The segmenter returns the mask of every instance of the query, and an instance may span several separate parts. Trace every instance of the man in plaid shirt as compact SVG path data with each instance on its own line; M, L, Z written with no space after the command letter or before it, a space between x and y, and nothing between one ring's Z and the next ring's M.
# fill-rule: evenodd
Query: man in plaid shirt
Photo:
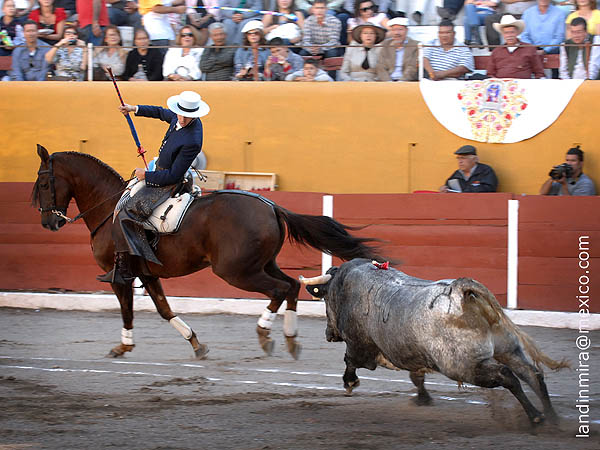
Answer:
M300 54L304 56L315 56L320 55L325 58L339 56L341 49L336 47L340 45L341 21L334 16L327 14L327 4L326 0L315 0L312 9L313 14L304 22L304 33L302 45L304 47Z

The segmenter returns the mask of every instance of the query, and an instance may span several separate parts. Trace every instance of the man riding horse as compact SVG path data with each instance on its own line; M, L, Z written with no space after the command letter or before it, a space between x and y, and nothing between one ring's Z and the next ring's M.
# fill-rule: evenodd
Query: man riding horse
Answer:
M113 269L107 273L98 277L98 281L120 284L128 284L141 272L147 271L139 258L130 257L137 256L157 264L161 264L148 242L143 227L142 222L150 216L152 210L172 194L173 188L183 182L185 175L197 155L201 152L203 140L203 127L200 118L208 114L210 109L197 92L185 91L178 95L170 97L167 101L168 109L156 106L141 105L135 106L124 104L118 108L125 115L133 111L136 116L155 118L169 123L169 127L163 139L154 170L150 171L142 168L135 168L135 176L139 183L146 183L133 197L126 199L124 204L118 203L121 208L112 229L112 235L115 245L115 263Z

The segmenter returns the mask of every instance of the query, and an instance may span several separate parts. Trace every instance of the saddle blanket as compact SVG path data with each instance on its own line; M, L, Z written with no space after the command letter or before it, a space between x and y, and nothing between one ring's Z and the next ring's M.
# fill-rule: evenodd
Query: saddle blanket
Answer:
M151 215L144 224L145 229L153 231L157 231L161 234L167 234L177 232L186 213L189 207L195 198L200 195L200 191L198 187L194 185L194 195L186 193L168 199L154 209ZM134 179L131 180L116 206L113 218L113 221L128 200L136 195L145 185L145 180L140 181Z

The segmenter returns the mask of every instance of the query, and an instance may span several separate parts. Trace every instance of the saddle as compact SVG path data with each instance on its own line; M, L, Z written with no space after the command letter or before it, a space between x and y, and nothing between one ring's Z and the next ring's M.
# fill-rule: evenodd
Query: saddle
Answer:
M113 216L113 223L121 210L126 207L128 211L134 212L138 222L147 230L163 234L169 234L177 232L189 207L195 198L201 195L200 189L189 181L185 181L175 186L167 186L163 188L150 188L155 195L147 195L145 180L139 181L134 178L128 185L116 206ZM143 196L138 203L136 196Z

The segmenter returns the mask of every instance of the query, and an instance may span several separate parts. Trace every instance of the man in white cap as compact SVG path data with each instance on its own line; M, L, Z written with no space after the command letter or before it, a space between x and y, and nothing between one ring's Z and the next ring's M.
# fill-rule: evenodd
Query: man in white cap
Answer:
M383 49L381 54L382 62L392 81L418 81L418 71L417 67L418 61L418 51L417 46L419 42L408 37L408 31L409 19L404 17L397 17L388 21L387 26L391 36L382 43Z
M121 284L130 284L136 274L143 270L140 258L132 259L132 255L161 265L146 240L140 223L149 217L153 209L170 196L173 186L183 181L186 173L197 155L201 152L203 140L203 126L199 118L209 114L210 108L195 91L185 91L178 95L170 97L167 101L168 109L156 106L141 105L135 106L125 104L119 107L119 111L125 115L132 112L137 116L154 118L167 122L169 126L161 145L154 170L150 171L143 168L135 168L135 176L140 182L145 180L145 185L122 205L112 229L112 236L115 243L115 267L108 273L98 277L99 281Z
M531 79L533 74L536 78L544 78L544 72L541 59L534 46L525 44L519 41L518 36L525 29L525 24L522 20L518 20L510 15L504 15L499 23L495 23L494 27L503 37L507 47L498 47L493 50L490 56L487 71L488 76L494 78L510 78Z

